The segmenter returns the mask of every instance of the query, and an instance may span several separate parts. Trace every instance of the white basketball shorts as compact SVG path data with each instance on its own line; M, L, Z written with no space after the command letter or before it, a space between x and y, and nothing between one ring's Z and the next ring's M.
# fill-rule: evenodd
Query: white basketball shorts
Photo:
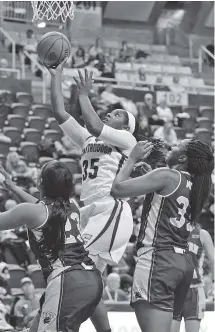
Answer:
M103 272L107 264L112 265L116 265L123 255L133 231L133 219L131 209L128 203L122 200L117 200L111 197L103 197L103 198L92 203L82 208L81 209L81 216L80 229L81 235L85 243L85 249L89 251L89 255L95 263L98 269Z

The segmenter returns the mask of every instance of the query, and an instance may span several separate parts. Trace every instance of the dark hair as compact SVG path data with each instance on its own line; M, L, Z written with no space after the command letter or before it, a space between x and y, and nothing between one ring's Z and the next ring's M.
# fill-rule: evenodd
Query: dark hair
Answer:
M42 185L45 198L43 199L47 205L47 206L51 205L51 214L48 222L47 223L47 227L43 230L45 242L48 248L52 252L52 256L56 259L60 250L63 250L65 242L65 226L68 216L68 212L70 205L69 200L72 194L73 190L73 179L72 174L67 165L58 161L50 162L44 165L41 174Z
M212 182L211 175L214 168L214 164L213 155L212 149L205 143L197 139L192 139L187 146L186 154L188 162L187 171L191 174L192 178L192 185L190 202L191 210L191 218L192 222L196 222L195 221L201 212L203 207L209 196Z
M153 138L148 138L138 134L137 137L137 141L142 141L146 140L152 142L153 146L152 150L149 156L145 161L146 163L150 165L152 169L159 168L157 167L162 167L166 166L165 155L165 144L162 140ZM145 168L141 165L137 165L134 169L131 175L133 177L137 177L145 174Z

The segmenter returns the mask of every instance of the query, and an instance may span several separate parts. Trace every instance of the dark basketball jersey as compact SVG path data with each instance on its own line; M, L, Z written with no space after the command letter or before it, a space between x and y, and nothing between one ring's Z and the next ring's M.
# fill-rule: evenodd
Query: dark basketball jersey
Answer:
M147 246L164 249L167 248L178 247L183 249L187 248L187 241L192 228L189 221L190 213L190 206L189 202L192 185L190 174L183 172L179 172L181 177L179 185L173 193L167 196L162 196L156 193L146 195L143 205L143 209L141 222L141 226L138 238L137 246L137 250L143 247Z
M189 243L189 251L193 254L194 270L193 279L191 285L191 287L200 286L198 285L203 285L203 266L205 255L205 253L203 245L200 238L200 228L196 227L190 234L189 240L188 245Z
M33 229L28 229L29 244L42 270L45 279L47 279L50 273L57 269L63 268L69 266L76 268L86 267L87 265L93 266L93 262L88 256L88 252L84 248L83 244L84 244L78 229L78 225L80 217L80 213L78 208L76 204L71 200L71 205L68 211L68 218L65 227L65 244L64 249L58 253L58 258L54 260L51 250L47 246L45 242L44 235L44 231L48 226L47 222L49 221L49 225L51 225L51 214L48 207L45 203L41 201L46 207L48 216L46 221L39 228Z

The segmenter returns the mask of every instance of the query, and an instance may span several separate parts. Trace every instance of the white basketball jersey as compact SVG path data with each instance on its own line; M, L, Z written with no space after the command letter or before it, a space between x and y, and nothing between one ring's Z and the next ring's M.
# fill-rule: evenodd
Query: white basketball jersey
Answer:
M83 154L81 159L82 171L82 186L81 199L85 204L99 198L110 195L111 190L114 179L128 157L122 153L120 149L107 144L94 136L90 136L85 142L83 148Z

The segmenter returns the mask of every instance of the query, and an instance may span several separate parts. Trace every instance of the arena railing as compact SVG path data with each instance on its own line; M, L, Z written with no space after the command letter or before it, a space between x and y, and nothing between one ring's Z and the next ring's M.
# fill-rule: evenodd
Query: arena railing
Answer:
M179 27L178 27L173 24L174 23L168 22L166 30L166 45L169 46L171 45L170 34L171 29L172 29L177 32L182 36L183 36L188 43L189 53L189 58L192 63L193 59L193 55L194 57L193 50L193 43L192 36L188 35L182 31Z
M202 73L203 69L203 64L204 60L203 55L205 53L214 60L215 60L215 56L209 51L207 49L205 46L201 46L199 49L199 55L198 59L199 59L198 63L198 67L199 73Z
M16 77L18 80L21 79L21 70L19 69L5 68L0 68L0 72L3 72L14 73L18 76ZM0 76L1 78L1 74Z
M15 41L10 35L4 28L0 27L0 35L2 35L3 35L3 37L9 40L9 41L12 45L12 68L15 69L16 67L16 45ZM2 40L2 36L1 36L1 40Z
M43 66L39 64L39 62L35 60L35 58L31 56L31 54L25 50L20 54L21 58L21 66L22 78L24 79L26 78L26 74L25 57L27 57L40 71L41 69L42 75L42 101L45 105L47 97L46 94L46 83L44 77L45 70Z

